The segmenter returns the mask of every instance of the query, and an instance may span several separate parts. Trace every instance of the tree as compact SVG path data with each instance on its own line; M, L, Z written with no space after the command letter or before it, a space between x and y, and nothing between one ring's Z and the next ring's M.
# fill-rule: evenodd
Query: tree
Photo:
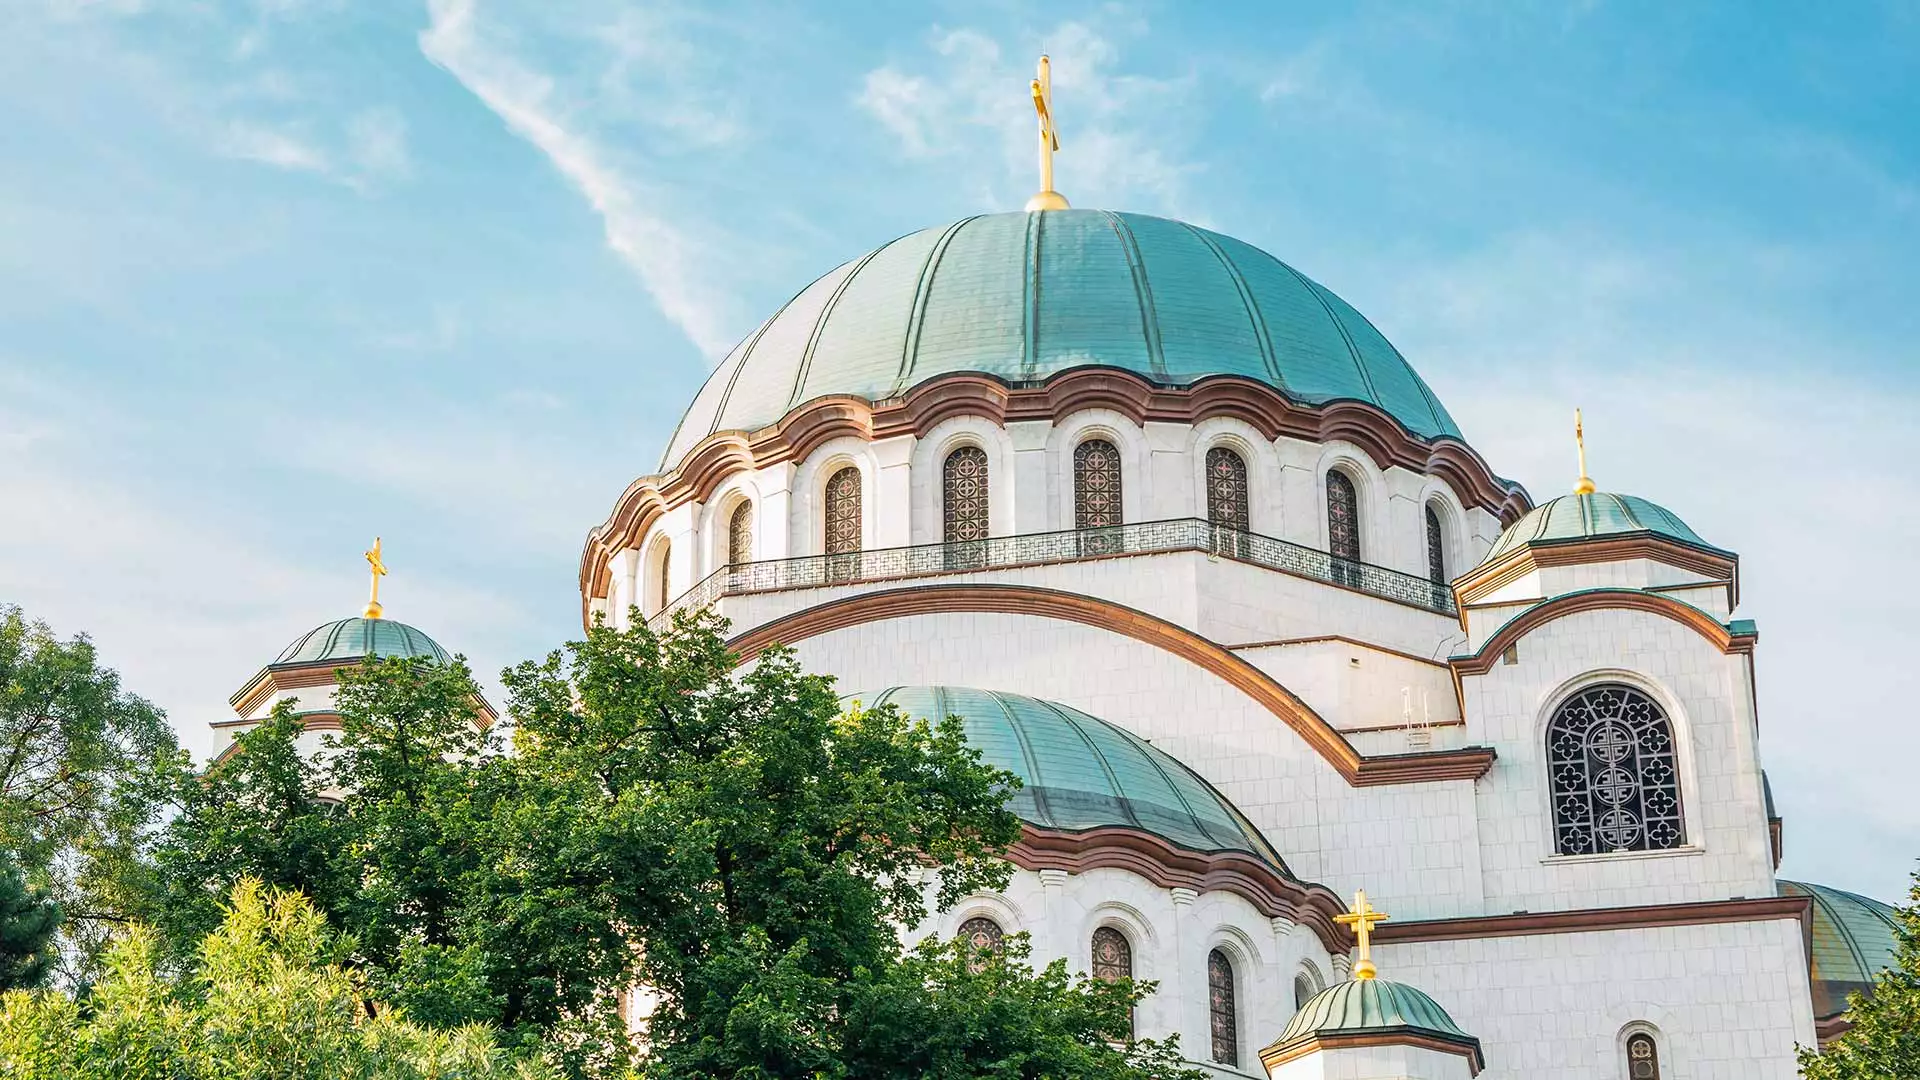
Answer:
M150 830L188 764L161 710L122 689L116 672L100 666L93 646L84 636L61 642L44 623L29 622L17 607L0 607L0 848L13 854L29 883L45 890L62 908L63 953L76 963L70 974L82 979L112 931L137 908L151 870L144 856Z
M6 853L0 851L0 990L37 987L44 982L55 960L54 943L60 920L59 906L43 892L28 885L20 869Z
M1871 995L1850 994L1846 1016L1852 1027L1819 1051L1802 1048L1799 1056L1802 1075L1809 1080L1902 1080L1920 1075L1920 872L1916 872L1907 907L1897 909L1897 966L1878 975Z
M356 975L339 962L353 944L330 931L323 916L303 897L245 881L235 888L221 926L204 941L191 975L171 981L157 968L158 938L138 927L116 942L84 1012L64 993L11 991L0 997L0 1073L52 1080L299 1080L344 1077L464 1077L476 1080L549 1080L552 1071L533 1056L504 1054L484 1026L437 1031L414 1024L400 1011L368 1000Z

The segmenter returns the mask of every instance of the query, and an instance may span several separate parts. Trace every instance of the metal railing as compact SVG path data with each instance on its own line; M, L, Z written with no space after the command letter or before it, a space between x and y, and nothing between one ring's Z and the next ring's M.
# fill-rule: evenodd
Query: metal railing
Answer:
M1187 518L1114 526L761 561L724 566L695 585L650 619L650 625L662 627L676 610L709 606L724 596L1040 565L1098 558L1196 551L1347 588L1445 615L1457 614L1451 587L1419 576L1332 555L1327 552L1262 535L1225 528L1201 519Z

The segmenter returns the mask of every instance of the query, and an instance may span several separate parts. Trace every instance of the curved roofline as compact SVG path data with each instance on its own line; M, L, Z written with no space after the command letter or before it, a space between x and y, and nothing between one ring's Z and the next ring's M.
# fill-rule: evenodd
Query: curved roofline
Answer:
M1595 588L1562 594L1529 607L1502 624L1475 652L1449 657L1448 664L1453 669L1456 688L1462 675L1483 675L1490 671L1506 648L1531 631L1560 618L1589 611L1615 609L1636 610L1666 617L1696 632L1723 653L1750 653L1759 637L1751 622L1740 619L1728 624L1703 609L1665 595L1633 589Z
M1533 507L1524 486L1497 476L1475 449L1459 438L1419 436L1377 404L1345 398L1304 405L1262 381L1231 374L1209 375L1183 387L1159 386L1130 369L1084 364L1031 383L1012 382L987 372L957 371L931 376L896 397L877 402L849 395L832 395L805 401L774 424L754 432L718 431L697 442L670 471L636 478L620 496L606 520L590 531L583 546L579 578L583 625L591 624L590 600L606 595L612 555L636 544L657 516L685 503L707 499L733 474L802 459L830 439L847 436L868 440L925 434L950 416L972 414L1003 427L1009 423L1060 418L1090 408L1110 408L1138 425L1154 422L1194 424L1215 417L1231 417L1251 425L1269 440L1285 436L1318 443L1341 440L1355 444L1382 469L1396 466L1437 477L1452 489L1464 507L1483 509L1510 525Z

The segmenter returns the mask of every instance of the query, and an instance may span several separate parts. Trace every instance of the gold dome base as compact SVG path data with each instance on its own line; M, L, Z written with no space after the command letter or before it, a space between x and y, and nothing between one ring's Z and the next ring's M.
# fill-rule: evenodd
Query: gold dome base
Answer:
M1065 197L1056 191L1046 190L1035 194L1026 203L1024 209L1028 212L1042 210L1061 210L1070 208L1069 204Z

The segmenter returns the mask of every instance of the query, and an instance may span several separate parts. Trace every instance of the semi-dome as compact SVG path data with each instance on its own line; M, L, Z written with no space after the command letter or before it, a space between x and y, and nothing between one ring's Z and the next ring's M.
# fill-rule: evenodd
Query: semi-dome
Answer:
M407 624L388 619L355 617L326 623L295 639L272 663L273 667L382 658L427 657L443 664L451 657L440 645L423 632Z
M1458 427L1428 387L1374 325L1338 296L1267 253L1234 238L1175 221L1139 214L1086 210L1052 210L983 215L909 234L831 271L805 288L722 361L689 408L665 452L664 469L713 432L764 428L804 402L830 395L852 395L879 402L936 376L956 372L981 372L1014 384L1035 384L1075 367L1101 366L1128 370L1160 386L1187 387L1210 376L1233 375L1261 381L1306 406L1349 398L1377 405L1418 437L1460 437Z
M1877 973L1897 966L1896 911L1890 906L1868 897L1825 886L1782 880L1777 883L1780 895L1812 897L1811 950L1809 960L1816 1018L1826 1019L1845 1011L1848 993L1871 991Z
M1491 564L1524 547L1579 542L1603 538L1643 535L1658 537L1731 558L1733 554L1707 543L1674 513L1650 501L1634 496L1602 492L1562 495L1532 509L1505 530L1484 559L1483 565Z
M1302 1049L1314 1042L1338 1042L1343 1037L1410 1036L1451 1045L1469 1056L1476 1073L1483 1065L1479 1040L1461 1029L1433 998L1413 986L1376 978L1365 978L1340 982L1317 993L1298 1009L1278 1039L1262 1052L1263 1061L1285 1060L1291 1050Z
M930 719L959 716L970 745L991 765L1014 773L1023 783L1010 805L1021 819L1039 828L1069 832L1115 827L1141 830L1184 848L1205 853L1233 851L1251 855L1284 872L1284 864L1255 827L1214 788L1180 762L1123 729L1068 706L1013 693L952 686L915 686L846 695L871 707L890 703L909 715Z

